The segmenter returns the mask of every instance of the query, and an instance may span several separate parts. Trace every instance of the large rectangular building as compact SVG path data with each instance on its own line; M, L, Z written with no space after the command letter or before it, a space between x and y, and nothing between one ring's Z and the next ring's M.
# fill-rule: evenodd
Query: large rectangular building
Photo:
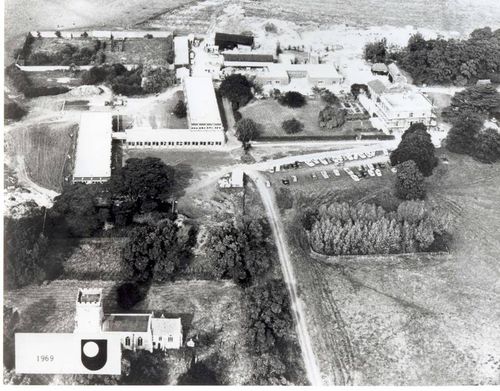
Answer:
M147 128L145 129L137 128L126 130L126 143L128 147L133 148L147 149L152 148L201 148L208 149L220 147L225 144L225 136L223 130L208 130L202 131L186 129L153 129Z
M223 130L223 127L213 83L211 77L186 77L184 80L184 90L186 102L188 123L191 130Z
M77 140L76 155L73 179L73 183L99 183L106 182L111 177L111 158L112 136L112 115L107 112L89 112L81 115L80 123Z
M173 38L174 44L174 51L175 55L174 60L174 66L186 66L190 64L189 55L189 41L187 36L178 36Z

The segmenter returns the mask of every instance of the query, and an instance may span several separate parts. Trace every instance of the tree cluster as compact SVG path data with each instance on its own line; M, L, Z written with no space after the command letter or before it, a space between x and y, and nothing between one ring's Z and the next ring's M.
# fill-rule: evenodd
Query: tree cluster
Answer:
M100 40L96 40L91 44L80 47L66 43L61 49L56 52L40 51L31 51L30 55L27 58L27 65L79 65L100 64L104 63L105 59L104 50L106 46L106 42L101 42Z
M4 119L7 120L19 120L27 114L27 110L22 106L16 102L14 101L8 101L8 100L4 98Z
M270 245L267 239L270 235L269 226L265 220L258 220L244 217L239 220L225 222L213 226L208 229L205 245L206 249L206 255L211 265L213 277L221 279L231 279L235 282L241 285L247 285L252 283L257 278L261 277L264 273L270 269L271 265Z
M299 92L295 91L288 91L285 93L280 95L278 99L278 102L283 105L286 106L293 108L303 107L306 103L306 97Z
M387 42L386 37L382 39L374 42L367 43L364 48L364 59L373 63L385 63L387 60L389 55L387 47Z
M316 220L307 234L311 248L318 253L329 255L353 255L410 253L421 251L427 251L437 237L449 234L450 224L449 216L439 214L435 211L430 210L423 201L405 201L400 204L396 212L387 212L383 208L370 204L364 204L350 205L346 203L335 203L319 208Z
M346 110L337 106L328 105L320 111L318 116L319 126L324 129L328 129L329 130L338 128L342 126L346 121L346 117L347 113Z
M44 214L42 211L34 211L31 215L17 219L6 217L4 223L4 286L8 289L15 289L36 282L42 282L48 273L49 267L46 261L45 257L48 247L48 241L43 232Z
M425 176L430 176L438 161L435 155L435 148L425 125L421 123L412 124L403 134L401 141L396 149L391 153L390 158L391 164L395 166L409 160L413 160L416 164L421 173Z
M408 160L397 165L397 170L395 186L396 196L401 199L406 200L425 199L426 193L424 182L424 177L413 160Z
M500 93L493 87L489 85L482 86L473 86L456 93L452 99L450 106L443 110L443 117L449 122L453 124L447 136L446 143L446 147L449 151L462 154L467 154L482 162L491 163L498 161L500 158L500 136L497 130L491 129L482 130L484 121L490 116L500 117Z
M179 235L179 227L172 221L167 219L154 226L140 226L133 229L129 234L128 242L124 249L123 256L123 260L133 279L141 282L152 280L156 282L161 282L172 280L180 269L190 256L190 245L189 241L185 241L183 237Z
M474 30L466 40L448 39L440 38L425 40L421 34L416 34L409 39L407 46L395 54L401 67L411 75L415 83L465 85L474 83L479 79L490 79L494 82L500 81L500 29L493 31L488 27Z
M248 78L241 74L233 74L227 76L221 83L219 88L219 92L222 96L227 98L233 105L233 109L237 110L247 104L253 97L252 89L253 85L251 81Z
M154 68L149 66L144 66L142 74L142 89L147 93L158 93L167 88L175 84L176 80L175 72L165 67L158 67Z
M362 90L369 98L370 96L367 84L359 84L355 83L351 85L350 89L351 93L356 100L358 97Z

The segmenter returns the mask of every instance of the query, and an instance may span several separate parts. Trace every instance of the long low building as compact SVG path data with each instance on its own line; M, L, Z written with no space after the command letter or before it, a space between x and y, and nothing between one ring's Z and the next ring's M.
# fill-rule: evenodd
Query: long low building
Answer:
M89 112L81 115L80 123L77 140L75 165L73 177L73 183L101 183L107 181L111 175L111 159L112 137L112 115L108 112Z
M289 83L291 78L307 78L310 83L319 87L343 83L343 78L338 72L333 64L292 64L280 63L278 64L270 64L261 72L257 73L257 80L261 81L264 85L280 84L285 85Z
M184 80L184 88L187 110L188 125L191 130L223 130L223 127L213 83L211 77L186 77Z

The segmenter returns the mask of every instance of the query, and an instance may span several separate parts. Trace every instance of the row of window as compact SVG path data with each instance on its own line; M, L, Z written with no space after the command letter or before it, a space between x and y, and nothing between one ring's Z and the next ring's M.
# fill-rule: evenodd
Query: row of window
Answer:
M125 346L129 346L131 345L131 341L130 337L127 336L125 339ZM143 338L141 337L140 336L137 340L137 346L143 346ZM168 343L172 343L174 340L173 335L172 337L171 335L167 337L167 341ZM162 341L162 337L161 336L157 339L160 341ZM154 344L156 344L155 342Z
M171 142L152 142L146 141L148 142L127 142L128 147L129 146L184 146L211 146L215 145L219 146L223 143L219 141L216 142L212 141L205 141L195 142L197 141L192 142L188 141L184 142L180 141L175 142L169 141Z

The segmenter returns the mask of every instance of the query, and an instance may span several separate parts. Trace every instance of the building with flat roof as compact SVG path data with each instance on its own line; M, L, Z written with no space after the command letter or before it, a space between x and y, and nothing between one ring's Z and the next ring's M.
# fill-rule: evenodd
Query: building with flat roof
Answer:
M223 130L206 130L202 131L187 129L162 129L140 128L126 129L126 145L131 148L140 148L144 149L151 148L203 148L207 149L220 147L224 145L225 141L225 136Z
M402 73L398 67L395 63L392 63L388 65L388 74L389 80L393 83L407 84L407 79Z
M80 124L77 139L75 166L73 176L73 183L103 183L110 179L111 171L112 115L108 112L89 112L81 114Z
M155 317L153 313L126 313L104 314L103 309L103 290L99 288L80 288L77 295L74 333L98 333L119 335L121 343L123 349L134 350L147 350L151 352L155 349L178 349L182 346L183 340L182 324L180 318L166 318L163 314L159 317Z
M227 50L231 50L240 46L245 46L252 47L254 44L254 37L245 35L237 34L233 34L221 33L217 32L215 35L215 44L219 49L220 51Z
M188 123L191 130L223 130L223 127L213 84L211 77L186 77L184 80L184 90L186 102Z
M175 53L174 61L174 65L180 67L189 65L190 61L189 56L189 40L187 36L178 36L173 38L174 44L174 55Z
M306 78L313 85L320 87L342 83L343 77L339 74L334 65L330 63L320 64L301 64L280 63L276 64L270 64L261 72L257 74L257 80L261 81L264 85L285 85L289 83L291 78Z

